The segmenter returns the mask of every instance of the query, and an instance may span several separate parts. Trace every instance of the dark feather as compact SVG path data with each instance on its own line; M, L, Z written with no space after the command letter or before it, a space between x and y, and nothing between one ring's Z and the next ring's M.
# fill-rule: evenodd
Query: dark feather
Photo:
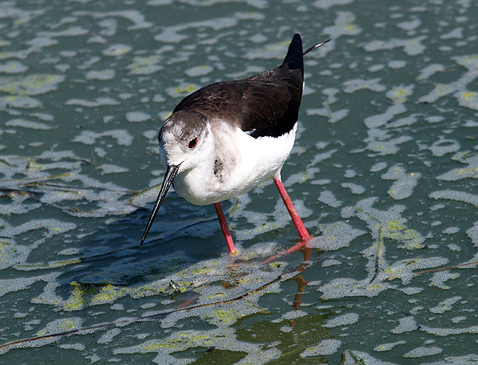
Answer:
M302 42L300 36L296 34L291 43L287 54L282 65L273 70L262 73L246 79L215 83L198 90L185 98L176 107L172 113L182 110L192 110L205 116L213 124L215 119L220 119L230 123L248 133L255 138L266 136L277 137L289 132L294 126L297 121L302 92L303 80L303 59Z

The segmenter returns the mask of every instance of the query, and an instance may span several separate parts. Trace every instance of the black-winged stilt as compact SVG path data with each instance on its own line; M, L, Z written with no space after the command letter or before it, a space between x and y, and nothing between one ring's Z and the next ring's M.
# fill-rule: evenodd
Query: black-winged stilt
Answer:
M180 102L161 128L159 135L161 159L166 168L164 180L155 205L141 241L143 243L168 190L172 183L177 193L193 204L198 205L214 204L229 250L231 254L237 253L220 202L245 193L269 178L273 179L299 233L302 243L311 238L296 210L281 180L280 173L283 165L289 155L294 143L304 80L303 55L327 42L320 43L303 52L300 34L295 34L291 42L286 56L282 64L275 69L245 79L221 82L212 84L195 91Z

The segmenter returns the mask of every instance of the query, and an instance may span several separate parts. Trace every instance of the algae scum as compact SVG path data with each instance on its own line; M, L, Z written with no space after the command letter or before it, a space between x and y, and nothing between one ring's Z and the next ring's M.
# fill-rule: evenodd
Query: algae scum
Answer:
M477 363L476 267L478 260L478 134L478 55L476 51L478 6L472 1L416 1L368 2L349 0L286 1L152 0L143 2L65 1L42 3L27 0L0 3L0 301L0 363L115 363L202 364L383 363L460 364ZM232 260L225 252L224 240L213 208L192 206L172 192L164 202L144 247L138 244L164 174L156 140L161 123L185 95L212 82L255 75L280 63L293 33L300 32L306 47L331 37L330 43L305 57L306 80L295 147L282 172L283 181L310 233L317 237L306 250L283 255L299 238L271 181L223 204L240 255Z

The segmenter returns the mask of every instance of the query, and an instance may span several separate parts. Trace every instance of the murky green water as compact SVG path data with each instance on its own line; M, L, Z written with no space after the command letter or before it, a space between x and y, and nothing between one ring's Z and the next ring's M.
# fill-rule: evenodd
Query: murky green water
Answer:
M470 0L389 1L329 0L305 1L171 1L24 1L0 2L0 222L0 364L92 363L225 364L347 364L372 363L461 364L478 363L477 339L478 326L475 264L478 260L478 132L478 100L477 3ZM144 247L138 245L164 172L159 159L157 135L161 122L184 96L199 87L217 81L249 76L280 64L293 33L300 32L306 47L331 37L330 43L306 57L306 86L296 144L281 176L315 241L307 263L301 251L267 261L297 243L299 237L271 181L224 205L240 256L231 261L212 206L194 207L173 193L167 197Z

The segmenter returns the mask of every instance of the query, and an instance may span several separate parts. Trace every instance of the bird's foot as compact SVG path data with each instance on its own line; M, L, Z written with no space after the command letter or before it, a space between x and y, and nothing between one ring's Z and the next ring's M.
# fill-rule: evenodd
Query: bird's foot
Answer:
M308 237L302 240L290 248L285 251L275 255L264 261L261 263L265 264L275 260L281 257L298 251L302 251L304 255L304 261L309 261L313 246L311 243L317 238L316 237L308 236Z

